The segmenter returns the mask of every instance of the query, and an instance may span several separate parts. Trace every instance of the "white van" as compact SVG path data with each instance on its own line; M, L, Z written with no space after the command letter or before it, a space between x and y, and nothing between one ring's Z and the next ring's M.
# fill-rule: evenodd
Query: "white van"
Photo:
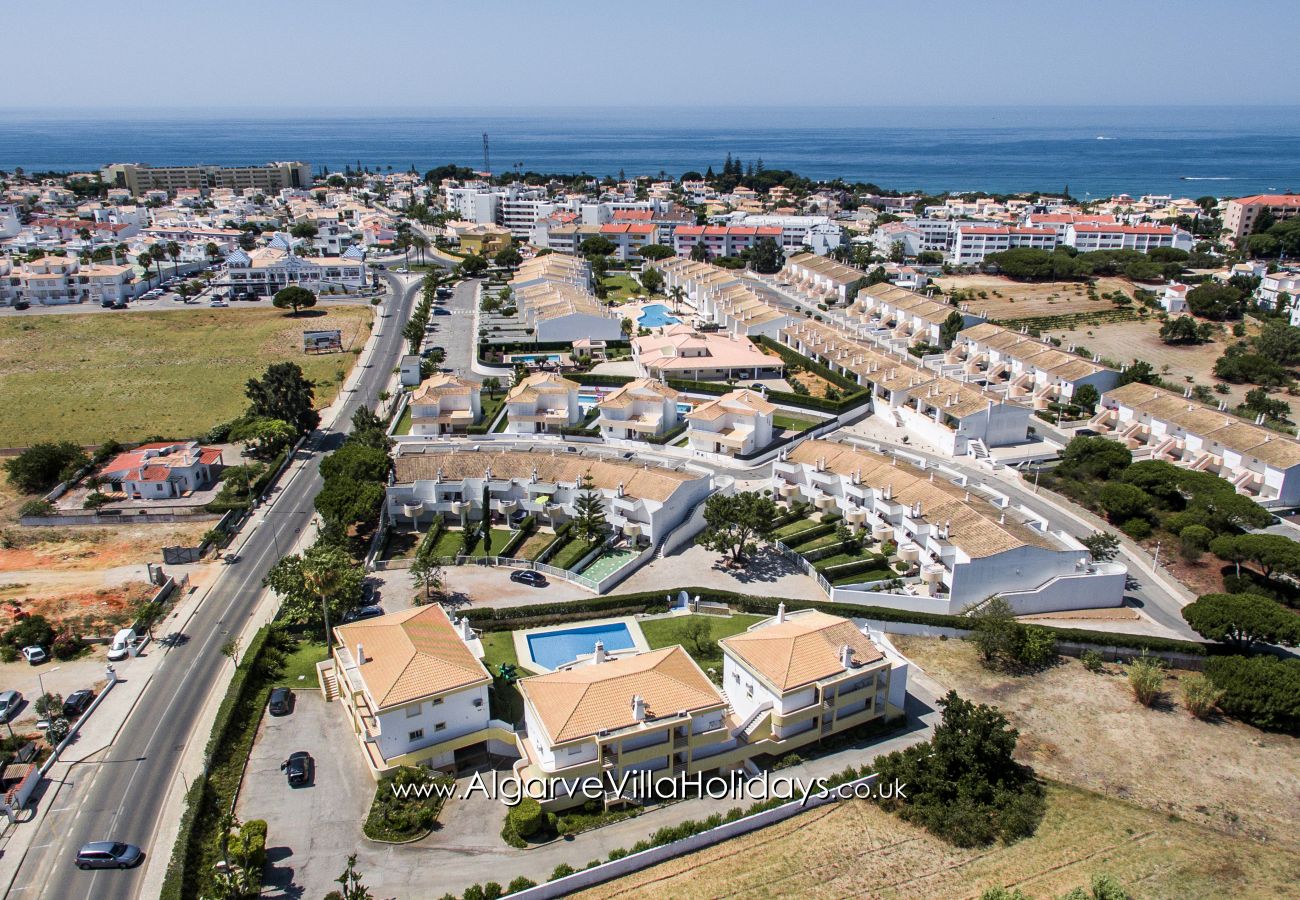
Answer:
M106 657L111 661L125 660L131 653L131 649L137 640L137 635L133 628L128 627L117 631Z

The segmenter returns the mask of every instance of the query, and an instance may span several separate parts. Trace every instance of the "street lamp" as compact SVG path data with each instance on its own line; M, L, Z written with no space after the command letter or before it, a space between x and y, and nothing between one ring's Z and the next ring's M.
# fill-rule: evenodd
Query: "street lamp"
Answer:
M46 694L44 690L42 673L39 669L37 672L40 698L44 698ZM47 708L44 715L46 719L51 721L55 717ZM52 673L60 670L62 667L57 666L48 670Z

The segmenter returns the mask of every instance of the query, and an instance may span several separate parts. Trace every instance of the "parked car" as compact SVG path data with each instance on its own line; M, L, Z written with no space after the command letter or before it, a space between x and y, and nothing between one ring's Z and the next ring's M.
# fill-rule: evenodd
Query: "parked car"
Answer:
M281 765L281 770L286 772L287 779L289 786L305 786L312 783L314 768L314 760L307 751L298 751L291 754L287 760Z
M14 690L7 690L0 693L0 723L8 722L15 716L23 701L22 694Z
M520 570L513 572L510 576L510 580L517 583L525 584L536 587L543 587L547 585L547 581L543 575L533 570Z
M22 648L21 652L23 656L29 664L34 665L44 663L48 658L46 651L42 647L34 645Z
M126 869L138 864L143 859L143 853L139 847L127 843L111 841L93 841L82 846L76 857L75 863L80 869L111 868Z
M70 719L83 713L89 706L94 698L94 692L88 689L79 689L68 696L63 703L63 717Z
M294 699L293 692L287 687L276 687L271 693L268 708L269 713L274 716L281 716L289 714L292 710Z
M435 306L432 310L432 314L439 316L451 315L450 310L439 306Z
M435 292L436 297L441 298L447 298L452 296L452 289L445 287L438 287Z
M226 301L219 298L215 298L211 300L209 305L212 307L224 307L228 306Z
M343 616L343 623L349 623L377 617L384 615L384 609L379 605L373 604L357 607L351 610Z

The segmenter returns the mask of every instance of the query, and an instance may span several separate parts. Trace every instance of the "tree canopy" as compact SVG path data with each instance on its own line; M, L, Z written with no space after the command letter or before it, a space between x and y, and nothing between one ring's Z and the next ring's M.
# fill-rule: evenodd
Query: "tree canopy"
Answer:
M301 555L286 556L275 564L264 579L264 585L275 591L282 601L281 616L288 623L312 626L322 623L322 598L328 603L331 624L340 623L342 615L360 603L365 574L361 566L355 563L345 551L337 547L318 543Z
M246 386L246 394L251 401L249 416L281 420L293 426L299 434L312 430L319 424L320 416L314 409L314 383L306 378L301 368L294 362L271 363L261 379L250 379Z
M36 443L17 456L5 461L4 466L10 482L23 491L30 493L47 491L59 483L72 477L77 470L88 463L89 459L80 446L70 441Z
M1243 650L1249 650L1254 643L1280 644L1293 647L1300 642L1300 616L1269 598L1249 593L1218 593L1205 595L1183 608L1182 615L1192 629L1206 639L1234 645Z
M297 285L290 285L276 292L272 300L274 307L282 309L291 309L294 315L302 309L314 307L317 301L317 297L312 291Z
M777 514L776 505L769 497L757 492L740 492L730 495L713 493L706 502L704 512L705 527L697 540L700 544L714 551L728 555L737 562L756 551L758 545L767 540Z

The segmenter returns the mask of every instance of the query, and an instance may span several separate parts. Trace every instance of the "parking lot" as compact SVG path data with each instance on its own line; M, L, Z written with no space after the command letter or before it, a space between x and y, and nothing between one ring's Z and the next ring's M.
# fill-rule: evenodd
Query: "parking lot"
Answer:
M235 812L243 820L262 819L268 822L266 892L273 896L321 896L333 888L333 881L344 868L348 854L355 853L364 841L360 829L373 798L375 783L367 771L359 749L339 707L326 704L314 682L305 682L293 689L297 699L291 714L279 717L264 715L245 772ZM295 751L308 751L315 761L314 779L309 786L291 788L279 766Z

